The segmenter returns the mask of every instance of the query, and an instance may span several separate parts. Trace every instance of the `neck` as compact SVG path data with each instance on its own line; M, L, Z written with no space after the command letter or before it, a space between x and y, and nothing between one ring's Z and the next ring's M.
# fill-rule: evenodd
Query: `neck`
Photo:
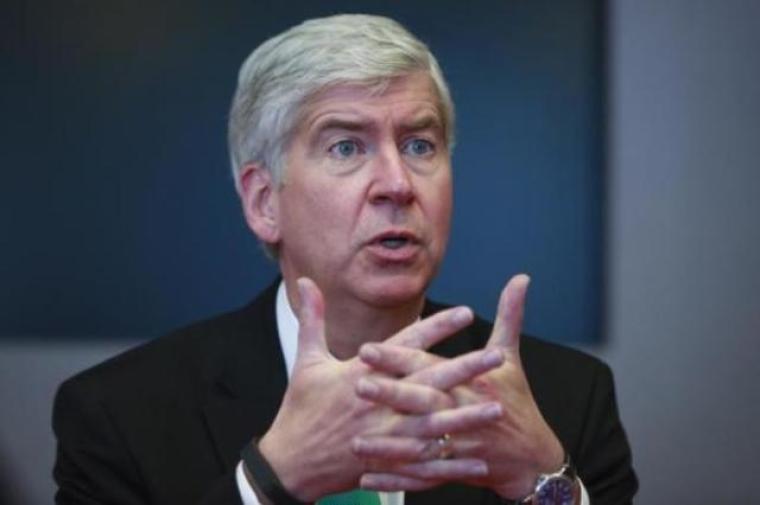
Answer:
M418 319L422 311L424 300L423 294L412 300L390 306L375 306L354 298L333 296L325 292L325 323L327 343L331 353L338 359L345 360L356 356L360 347L365 343L383 341ZM288 300L297 316L300 304L295 280L291 281L285 280Z
M376 342L383 341L395 334L419 318L424 301L422 295L418 300L397 306L391 307L373 307L364 305L360 303L330 303L326 309L326 322L328 346L333 355L340 359L348 359L356 356L361 345L368 342Z

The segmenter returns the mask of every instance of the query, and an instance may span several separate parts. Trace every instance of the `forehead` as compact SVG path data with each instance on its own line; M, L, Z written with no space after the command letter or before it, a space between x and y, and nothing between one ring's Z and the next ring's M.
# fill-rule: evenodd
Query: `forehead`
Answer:
M368 120L431 120L443 129L444 125L441 101L432 80L427 73L419 72L388 80L380 85L371 85L360 83L352 83L333 85L319 92L306 102L302 108L300 124L302 128L311 128L320 124L324 119L336 116L359 116Z

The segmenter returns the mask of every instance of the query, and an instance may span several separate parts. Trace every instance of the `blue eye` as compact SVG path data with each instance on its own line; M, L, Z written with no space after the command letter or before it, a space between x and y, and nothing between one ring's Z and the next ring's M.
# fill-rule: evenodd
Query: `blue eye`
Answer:
M330 146L329 151L331 154L339 158L349 158L358 154L360 150L359 146L356 141L350 140L342 140Z
M434 151L434 145L429 141L424 139L416 138L406 143L403 147L403 151L408 154L419 157L423 157L430 154Z

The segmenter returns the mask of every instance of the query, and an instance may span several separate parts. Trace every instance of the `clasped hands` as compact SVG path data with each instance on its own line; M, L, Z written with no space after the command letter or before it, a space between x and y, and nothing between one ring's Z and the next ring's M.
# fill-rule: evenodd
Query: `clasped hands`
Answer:
M317 286L308 278L299 279L299 342L293 374L276 419L258 445L289 493L304 501L315 501L320 497L358 487L382 491L423 490L451 480L490 488L505 498L519 498L529 493L539 473L555 471L560 467L564 456L562 446L538 410L520 362L519 341L525 296L529 280L524 274L513 277L502 292L493 331L485 348L448 359L428 353L427 349L472 323L473 315L467 307L453 307L412 324L383 342L363 344L357 357L343 362L330 355L325 337L324 300ZM451 435L442 454L438 439L445 434Z

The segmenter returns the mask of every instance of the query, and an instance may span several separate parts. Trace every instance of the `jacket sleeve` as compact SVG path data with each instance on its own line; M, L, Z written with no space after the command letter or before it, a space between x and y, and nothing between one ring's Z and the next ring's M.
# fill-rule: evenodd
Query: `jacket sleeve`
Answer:
M53 428L57 441L57 453L53 474L58 487L54 502L59 505L101 505L106 503L116 505L163 505L140 471L141 467L120 435L117 428L106 407L94 392L75 378L64 383L57 392L53 410ZM242 505L234 476L233 470L210 482L202 496L194 496L183 502L204 505Z

